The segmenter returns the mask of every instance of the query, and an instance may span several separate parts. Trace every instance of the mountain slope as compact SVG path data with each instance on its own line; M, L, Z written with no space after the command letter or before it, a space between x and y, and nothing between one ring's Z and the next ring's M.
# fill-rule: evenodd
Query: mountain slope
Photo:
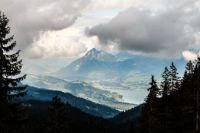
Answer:
M112 79L116 77L119 77L115 80L123 79L128 74L137 72L142 73L147 75L145 76L150 76L151 74L158 75L163 71L162 69L166 66L170 65L170 64L172 60L168 59L163 59L151 57L149 57L141 55L134 55L130 53L124 52L120 52L114 55L111 54L103 51L97 50L94 48L89 51L82 57L74 61L70 64L65 67L54 73L55 76L62 78L77 80L77 79L84 80L102 80L106 78L108 78ZM177 59L179 60L175 60L175 64L181 69L180 71L182 74L182 70L184 67L185 61L182 59Z
M86 82L92 86L108 91L116 93L123 97L120 99L124 102L128 103L141 104L148 93L146 90L148 88L150 77L153 74L156 78L158 82L161 80L161 73L163 72L163 68L170 65L172 61L171 59L164 59L141 55L134 55L130 53L126 52L120 52L112 54L94 49L88 51L84 56L74 61L70 64L53 74L56 77L68 80L78 80ZM179 69L178 71L182 76L185 64L186 63L184 59L178 59L173 62ZM134 95L131 98L130 94ZM142 94L137 96L135 94Z
M92 101L84 100L86 99L76 97L68 93L64 93L59 91L55 91L43 89L41 89L34 87L28 86L27 89L28 91L26 96L22 98L22 99L26 101L31 100L38 100L47 101L51 101L54 96L58 95L63 101L68 103L72 106L78 108L83 111L87 113L92 115L101 117L105 118L109 118L113 117L119 113L119 111L110 108L106 106L91 102Z
M104 71L105 69L109 69L111 68L111 64L116 60L115 56L114 56L111 54L107 53L103 51L100 51L94 48L93 48L85 54L86 55L82 57L72 62L72 63L56 72L55 75L59 75L60 77L75 76L81 76L81 74L87 74L95 70L96 71Z
M132 122L136 122L138 121L140 116L141 116L143 105L142 103L141 105L139 105L135 107L132 109L128 110L124 112L119 113L119 114L114 117L110 119L111 121L117 124L124 123L132 121Z
M117 109L121 110L128 109L132 108L134 105L132 104L124 103L122 98L121 95L118 94L114 92L111 92L107 90L103 90L93 86L85 82L79 81L68 81L54 77L50 76L44 76L32 75L28 75L26 79L23 83L32 86L40 88L43 88L51 90L55 90L65 92L67 92L77 97L80 97L91 101Z

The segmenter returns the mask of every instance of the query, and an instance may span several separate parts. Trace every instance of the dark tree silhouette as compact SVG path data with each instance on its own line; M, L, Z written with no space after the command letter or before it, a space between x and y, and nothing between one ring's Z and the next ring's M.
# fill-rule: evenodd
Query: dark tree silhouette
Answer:
M8 19L4 14L4 13L0 11L0 131L1 133L5 132L7 133L11 132L14 133L18 132L22 132L21 127L23 125L19 124L24 120L25 116L23 118L24 112L21 111L23 110L25 106L22 106L18 104L14 104L13 98L25 95L26 94L25 90L26 86L20 86L20 81L21 81L27 76L25 75L20 75L22 66L22 60L18 59L20 51L14 52L12 51L15 46L16 46L16 42L14 40L13 42L14 36L9 36L10 31L10 27L8 25L9 20Z
M142 115L141 122L139 126L141 133L155 133L157 131L158 125L158 116L157 116L159 112L158 111L158 99L159 89L156 82L154 78L154 76L151 77L150 88L148 88L149 93L145 101L146 101L144 105Z
M20 76L22 65L22 60L20 60L18 59L20 51L20 50L12 54L11 52L16 45L16 43L14 40L13 42L14 36L12 36L8 37L10 32L10 28L8 25L9 19L3 14L5 13L0 12L0 88L0 98L5 100L8 101L9 101L15 97L22 96L26 94L25 90L25 86L19 86L19 82L25 79L26 75Z
M162 74L163 81L161 83L161 95L164 97L168 96L170 93L170 79L169 75L170 77L170 72L166 66L165 69L163 73Z
M186 64L186 68L185 66L186 70L185 73L188 75L192 75L194 71L194 65L192 61L190 61Z
M170 91L172 92L178 90L179 86L179 79L177 69L173 62L172 62L170 66Z

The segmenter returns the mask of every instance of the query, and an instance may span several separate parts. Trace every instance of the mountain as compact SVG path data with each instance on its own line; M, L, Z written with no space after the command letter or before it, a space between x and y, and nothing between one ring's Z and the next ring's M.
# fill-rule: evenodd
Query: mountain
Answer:
M44 88L50 90L55 90L69 93L77 97L79 97L104 105L120 110L126 110L131 108L134 107L134 104L123 102L122 96L117 93L113 92L111 92L108 90L103 90L93 86L85 82L81 81L69 81L65 80L50 76L45 76L39 75L41 76L35 75L28 75L24 82L22 83L39 88Z
M164 67L170 65L171 61L173 60L167 59L155 58L150 56L138 55L134 55L130 53L126 52L119 52L113 55L104 51L98 50L94 48L89 51L82 57L74 61L68 65L66 67L62 68L53 74L54 76L75 80L79 79L80 80L103 80L107 78L113 79L114 77L116 81L121 81L128 74L137 72L142 73L148 76L152 75L150 74L158 75L162 72ZM181 74L184 67L185 61L182 59L177 59L176 61L175 59L175 63L179 68L179 65L181 70Z
M132 121L132 122L136 122L138 121L140 116L141 116L143 106L145 105L142 104L140 105L139 105L131 109L124 112L122 112L110 119L111 121L117 124L124 123Z
M89 61L90 60L91 61L92 60L96 60L104 62L112 62L116 60L115 56L111 55L113 54L106 53L108 52L98 50L94 48L91 49L91 50L87 52L85 56L82 58L84 58Z
M60 77L66 77L70 76L71 78L73 77L77 77L74 79L79 79L82 77L86 78L85 77L85 75L87 75L91 72L95 71L96 72L101 72L112 68L112 64L115 62L116 58L111 54L107 53L103 51L100 51L94 48L89 51L82 57L74 61L70 64L56 72L54 75L56 75Z
M50 76L43 76L41 71L46 71L40 68L39 74L34 75L28 74L28 76L24 83L32 86L65 92L67 92L75 96L83 98L91 101L97 103L108 106L115 109L122 110L126 110L131 108L135 106L135 104L139 104L143 103L144 99L148 93L146 89L148 88L150 75L154 74L159 83L161 76L160 76L165 66L169 66L172 60L168 59L163 59L151 57L140 55L134 55L128 52L120 52L113 54L100 50L94 48L89 51L83 56L71 62L72 63L66 62L67 65L54 73L49 73ZM174 61L174 62L178 69L181 74L183 73L185 62L183 59L178 59ZM65 62L62 62L63 65Z
M137 73L141 71L146 71L146 68L142 68L142 67L137 65L138 62L135 61L135 58L127 58L124 60L120 60L118 56L113 55L104 51L98 50L94 48L89 51L82 57L74 61L65 67L54 73L52 75L57 77L59 78L63 78L69 80L74 80L91 81L95 81L96 84L98 80L100 83L107 84L111 84L113 83L115 85L120 82L122 83L124 79L131 78L132 80L132 76L130 77L131 72L134 76L137 71ZM112 86L113 88L118 87L118 85L116 86ZM127 77L128 74L129 77Z
M59 91L55 91L51 90L41 89L34 87L28 86L27 89L28 90L27 95L22 98L23 101L37 100L44 101L51 101L53 97L57 95L58 96L65 102L69 104L74 107L78 108L84 112L85 112L92 115L105 118L109 118L113 117L119 113L120 112L116 110L108 107L106 106L91 102L92 101L84 100L86 99L76 97L68 93L66 93Z
M77 80L86 82L89 84L102 90L110 91L118 94L122 96L123 101L127 103L132 103L141 104L148 93L146 90L148 88L150 77L153 74L156 78L158 82L161 80L161 74L163 71L165 66L169 66L173 59L166 59L151 57L152 56L137 55L127 52L118 52L111 54L107 52L93 48L89 51L82 57L73 61L73 62L67 65L58 71L52 74L53 76L67 80ZM178 69L179 67L178 71L182 76L184 68L186 61L183 59L173 60Z

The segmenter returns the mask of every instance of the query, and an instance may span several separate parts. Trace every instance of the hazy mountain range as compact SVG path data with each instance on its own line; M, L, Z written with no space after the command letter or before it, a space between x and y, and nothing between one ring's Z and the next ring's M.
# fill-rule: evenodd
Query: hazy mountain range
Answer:
M41 101L51 101L53 97L57 95L61 98L63 102L70 104L70 105L79 109L82 110L82 111L95 116L106 118L111 118L118 114L120 112L116 110L100 104L95 103L85 99L76 97L68 93L66 93L59 91L49 90L41 88L39 88L28 86L27 88L28 90L27 95L21 98L20 99L24 101L36 100Z
M74 60L69 63L66 59L58 60L53 63L51 59L51 66L47 67L48 61L46 61L44 67L39 61L31 62L31 64L25 62L25 66L22 72L28 73L28 76L24 83L33 86L41 88L45 88L51 90L56 90L69 93L75 96L79 97L104 105L117 109L122 110L126 110L132 108L136 104L142 103L144 99L147 94L147 90L150 77L151 73L155 75L158 81L160 80L160 75L164 68L166 66L170 65L171 61L170 59L163 59L138 55L134 55L128 52L122 52L108 53L94 48L89 51L83 56L79 58ZM185 63L185 59L178 59L174 61L181 74L182 74ZM60 61L62 65L56 66Z

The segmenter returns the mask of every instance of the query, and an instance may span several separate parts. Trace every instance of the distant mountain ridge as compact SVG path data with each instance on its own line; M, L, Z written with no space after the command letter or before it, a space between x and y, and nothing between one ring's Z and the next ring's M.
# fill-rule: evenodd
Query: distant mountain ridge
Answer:
M123 72L127 73L127 72L131 70L131 68L134 68L134 62L130 61L128 63L126 59L126 61L118 61L117 57L111 54L104 51L98 50L94 48L89 51L82 57L74 61L70 64L63 68L53 74L54 75L58 77L69 79L77 80L82 80L95 78L100 79L103 77L110 75L110 76L115 77L119 76ZM121 70L123 69L124 71Z
M87 58L89 60L95 60L107 62L112 62L116 60L115 56L104 51L98 50L96 48L92 48L91 50L87 52L83 58Z
M120 52L116 54L111 54L107 52L93 48L93 49L89 50L83 57L79 58L63 68L54 73L53 75L64 78L71 79L79 79L84 80L88 78L91 79L91 76L95 76L95 78L99 76L99 75L103 75L103 79L107 75L109 75L113 77L122 77L123 79L123 76L128 74L133 71L142 72L151 75L151 74L158 75L162 68L171 63L171 59L165 59L155 58L150 56L136 55L126 52ZM184 60L180 59L179 60L175 60L175 64L179 66L182 66L185 62ZM98 78L101 79L102 77ZM96 74L97 76L94 75Z
M105 118L111 118L118 114L120 112L116 110L100 104L94 103L85 99L76 97L68 93L65 93L60 91L56 91L44 89L42 89L34 87L28 86L27 88L28 92L27 95L20 99L27 101L32 100L50 101L53 99L51 98L57 95L64 101L62 102L66 102L72 106L78 108L84 112L85 112L92 115Z
M97 88L85 82L81 81L68 81L54 77L50 76L29 75L28 75L26 79L23 83L32 86L39 88L44 88L47 90L54 90L69 93L77 97L79 97L104 105L117 109L121 110L133 108L134 104L124 103L122 102L121 95L111 92Z
M118 114L112 118L110 120L115 123L117 124L129 122L131 121L138 122L139 119L142 113L142 111L144 104L140 104L142 105L139 105L131 109L124 112L122 112Z
M162 72L164 67L170 65L171 61L170 59L165 59L155 58L150 56L138 55L134 55L128 52L123 52L111 53L100 50L94 49L89 50L85 55L71 62L72 63L66 62L66 65L66 66L53 73L49 73L48 75L37 74L34 76L29 74L26 80L25 80L27 84L43 88L62 91L63 92L67 92L75 96L84 98L88 100L108 106L117 109L122 110L126 110L131 108L137 104L141 104L146 96L148 92L146 90L149 84L149 79L152 74L156 77L157 81L159 82L161 76L160 75ZM182 59L178 59L174 61L180 73L184 73L180 71L182 71L185 65L185 61ZM62 62L63 65L65 62Z
M72 63L56 72L55 75L58 75L62 77L67 77L69 75L78 76L82 77L81 76L82 73L83 75L91 72L95 70L96 71L102 71L106 69L110 69L112 64L116 61L116 59L113 55L103 51L98 50L94 48L89 51L82 57L72 62ZM67 76L64 76L65 75Z

